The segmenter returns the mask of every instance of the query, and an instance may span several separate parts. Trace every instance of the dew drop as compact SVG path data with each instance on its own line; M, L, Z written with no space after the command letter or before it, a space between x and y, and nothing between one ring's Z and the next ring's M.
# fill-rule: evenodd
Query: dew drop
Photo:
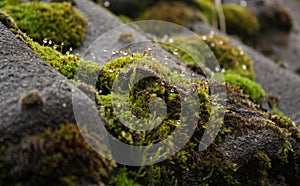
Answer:
M57 45L54 45L53 48L55 51L57 49Z
M210 47L215 47L215 43L212 42L210 45L212 46Z
M179 51L178 53L178 49L175 49L173 53L174 55L178 55Z
M120 108L121 107L121 103L118 103L117 106L118 107Z
M52 40L49 40L48 44L51 45L52 44Z
M247 1L243 0L240 1L240 6L243 7L247 7Z
M226 71L224 68L220 71L223 73L227 72Z
M206 41L207 40L207 36L202 36L202 40Z
M105 1L103 5L105 6L103 7L109 7L110 6L110 2L109 1Z
M174 43L174 39L173 38L169 38L168 42L169 40L169 43Z
M244 51L241 50L240 53L240 55L244 55Z
M215 67L215 71L218 72L220 71L220 68L219 67Z
M68 51L67 50L66 55L69 55L71 53Z
M111 72L115 72L111 69L109 69L108 72L113 73Z
M148 51L152 51L152 49L149 45L147 48Z
M171 89L171 93L174 93L175 92L175 88L173 86Z
M247 66L246 65L242 65L242 69L245 70L247 70Z
M73 49L71 46L69 50L71 53Z
M112 55L115 55L116 54L116 50L114 49L111 51Z
M124 50L123 53L124 56L127 56L128 55L128 51L126 50Z
M105 48L103 50L104 53L107 53L108 50Z
M67 105L68 104L64 103L61 105L65 108Z
M166 55L164 55L164 59L167 60L168 60L168 56Z
M102 92L102 90L99 90L98 93L101 94Z
M218 44L223 45L224 44L222 40L218 42L220 43Z
M45 37L43 40L44 45L45 44L47 44L47 39Z
M181 124L181 120L177 120L176 122L179 126Z

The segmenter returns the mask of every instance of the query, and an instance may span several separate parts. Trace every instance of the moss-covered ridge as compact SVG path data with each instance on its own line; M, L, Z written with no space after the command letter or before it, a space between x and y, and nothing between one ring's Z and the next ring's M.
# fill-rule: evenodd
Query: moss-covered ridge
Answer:
M85 26L87 25L87 21L85 19L78 10L69 3L64 2L60 3L29 2L27 3L17 3L17 5L12 3L8 3L3 7L11 17L13 17L17 24L20 29L31 37L33 40L43 44L45 38L50 42L57 45L63 45L64 47L63 51L67 51L71 47L78 47L82 42L84 38L85 30Z

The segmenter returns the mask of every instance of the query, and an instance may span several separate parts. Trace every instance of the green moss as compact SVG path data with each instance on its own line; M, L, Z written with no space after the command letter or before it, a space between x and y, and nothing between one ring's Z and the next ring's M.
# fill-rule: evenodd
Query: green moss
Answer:
M260 26L259 22L256 16L250 11L245 8L239 6L237 5L229 4L227 5L223 5L223 9L226 21L227 31L230 34L238 35L243 41L247 43L251 43L252 42L254 37L255 37L259 34Z
M136 182L129 178L128 179L129 170L125 169L127 168L121 168L123 169L119 169L117 175L112 178L112 182L111 185L120 186L140 186L140 184L136 183Z
M14 5L12 6L18 5L24 2L23 0L0 0L0 8L2 8L9 5Z
M213 21L214 16L217 16L217 12L215 7L212 1L210 0L195 0L195 2L201 12L205 15L209 22L210 23L214 22Z
M207 35L201 35L199 36L210 49L214 55L221 68L218 70L224 69L226 73L232 73L254 80L255 78L255 74L252 66L252 62L247 54L239 48L234 46L230 43L229 39L225 38L213 33ZM173 53L174 49L178 49L179 53L180 59L185 62L192 62L196 61L189 55L191 54L195 54L203 52L203 48L202 48L200 43L196 43L194 37L184 36L178 36L174 38L174 45L163 45L165 49L166 49ZM183 51L180 49L175 47L176 45L181 46L186 46L184 48L188 48L188 51ZM199 63L205 64L205 59L199 59L203 61L197 61ZM207 49L205 47L204 52L207 52ZM194 65L190 65L191 67Z
M66 124L55 130L49 129L38 135L25 137L19 144L11 147L6 150L7 155L3 166L9 167L10 171L6 174L6 180L11 177L14 182L22 181L22 183L32 185L51 185L55 184L64 185L75 185L79 183L89 182L90 183L98 183L101 181L106 182L111 173L112 170L116 165L102 157L90 147L82 136L76 125L72 124ZM102 140L98 136L97 140ZM9 185L13 183L5 183Z
M15 6L6 6L5 9L14 19L21 30L29 35L33 39L43 45L43 40L46 38L56 44L64 43L66 49L70 47L78 47L84 39L85 27L87 23L83 16L73 7L68 3L42 3L33 2L29 3L25 3Z
M187 26L190 23L197 20L206 21L205 17L200 13L194 10L183 3L179 2L165 2L163 3L159 3L155 5L151 8L143 15L138 19L147 20L161 20L175 23L183 26Z
M250 101L251 99L254 103L261 104L263 100L265 93L261 86L253 81L235 74L226 74L223 79L231 85L239 86L243 91L245 94L249 95Z
M45 103L45 99L38 90L34 90L30 91L26 94L20 98L21 109L24 110L31 108L37 107L43 105Z

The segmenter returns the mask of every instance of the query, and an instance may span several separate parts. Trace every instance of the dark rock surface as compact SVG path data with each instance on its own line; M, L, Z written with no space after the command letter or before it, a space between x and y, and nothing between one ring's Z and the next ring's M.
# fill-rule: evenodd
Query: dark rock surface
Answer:
M66 122L75 122L72 107L72 89L80 94L80 91L74 87L71 83L40 58L26 45L21 41L3 25L0 23L0 93L1 97L0 106L0 142L6 140L12 142L16 142L25 135L37 133L43 131L48 127L55 128ZM43 104L34 105L21 109L20 99L33 89L39 91L44 100Z

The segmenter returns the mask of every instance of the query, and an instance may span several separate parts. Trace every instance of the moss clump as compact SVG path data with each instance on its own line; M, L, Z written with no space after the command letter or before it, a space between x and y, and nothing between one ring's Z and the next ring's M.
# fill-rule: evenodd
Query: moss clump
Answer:
M92 183L106 182L111 173L112 170L116 165L102 157L90 147L82 136L76 125L72 124L66 124L53 131L49 129L38 135L25 137L19 144L8 148L3 162L5 167L9 167L9 171L6 176L6 178L1 181L8 185L22 181L22 184L35 185L51 185L55 184L62 185L74 185L87 182ZM101 140L99 136L97 140Z
M127 31L123 32L122 32L118 35L117 40L125 43L130 43L134 41L134 37L133 33L129 32L125 32Z
M2 8L9 5L14 5L12 6L18 5L24 2L23 0L0 0L0 8Z
M247 78L245 78L235 74L226 74L223 79L231 85L239 86L243 91L245 94L249 95L250 100L254 102L254 103L261 104L265 95L265 93L261 86L253 81Z
M230 73L237 74L244 77L254 80L255 78L255 74L252 66L252 62L248 55L243 51L240 48L233 46L228 39L213 33L206 35L201 35L199 36L207 45L213 53L217 60L221 68L218 70L224 69L226 73ZM178 48L180 59L186 62L196 62L189 54L196 54L203 51L201 44L195 42L194 37L184 36L178 36L174 38L174 45L163 45L165 49L166 49L173 53L174 49L178 49L174 46L187 46L181 48L188 48L190 51L183 51ZM196 61L199 63L205 64L205 59L202 59L202 61ZM203 50L207 52L207 49ZM206 64L208 66L210 65Z
M43 45L43 40L46 38L57 44L64 43L65 48L74 47L78 47L84 39L85 27L87 23L83 16L69 3L43 3L32 2L28 3L24 3L16 6L6 6L5 9L16 22L18 26L21 30L29 35L33 39Z
M229 4L227 5L223 5L223 9L226 21L227 27L227 32L230 34L238 35L244 42L252 44L251 43L252 40L253 42L253 38L257 36L259 34L260 26L259 22L257 18L253 13L246 9L237 5Z
M159 3L155 5L146 12L146 13L139 17L139 19L143 19L150 20L154 19L155 20L161 20L175 23L183 26L187 26L190 23L198 20L205 21L206 21L205 17L200 13L194 10L187 6L183 3L179 2L165 2L163 3Z
M45 99L38 90L34 90L30 91L26 94L20 98L21 109L24 110L31 108L34 108L43 105L45 103Z
M274 4L276 5L271 6L265 10L263 12L261 16L261 20L263 28L263 29L267 29L269 27L274 27L278 29L286 32L290 32L292 29L294 24L294 20L291 14L288 9L283 6L284 5L280 5Z

